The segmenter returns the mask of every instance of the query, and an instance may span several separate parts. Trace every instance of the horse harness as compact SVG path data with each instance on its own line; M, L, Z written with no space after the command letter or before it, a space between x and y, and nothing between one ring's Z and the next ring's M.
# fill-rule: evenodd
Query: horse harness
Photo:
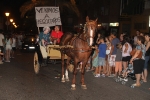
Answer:
M92 50L92 48L88 49L82 48L73 48L70 50L80 52L82 53L85 52L91 52ZM68 44L70 45L70 43L74 42L77 38L85 42L87 42L87 41L83 39L78 36L75 36L75 38L74 36Z

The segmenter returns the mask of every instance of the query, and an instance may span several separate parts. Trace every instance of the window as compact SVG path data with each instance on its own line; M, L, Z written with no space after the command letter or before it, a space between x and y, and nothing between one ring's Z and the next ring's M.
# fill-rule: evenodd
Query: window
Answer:
M134 29L138 30L142 29L146 29L146 24L148 23L144 22L146 23L134 23Z

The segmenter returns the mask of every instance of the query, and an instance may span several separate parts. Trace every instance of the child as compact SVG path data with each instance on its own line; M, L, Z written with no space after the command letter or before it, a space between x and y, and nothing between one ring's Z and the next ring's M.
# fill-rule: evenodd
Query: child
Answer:
M118 76L119 73L119 77L121 75L122 67L122 47L121 43L119 43L115 46L117 47L117 51L115 61L115 66L116 64L115 69L115 76Z
M91 63L91 56L90 56L86 65L86 72L90 71Z
M95 48L94 53L92 57L92 67L93 67L97 68L98 66L98 45L95 45ZM95 70L95 74L98 74L97 70Z
M100 73L102 69L102 66L104 68L105 67L105 63L106 51L107 46L104 41L104 38L102 37L100 37L100 44L98 50L99 48L99 53L98 57L99 65L96 69L97 72L98 70L98 73L94 76L96 77L100 77ZM102 76L105 77L105 75L106 74L102 73ZM103 72L105 72L104 70Z
M111 51L111 44L108 38L110 37L105 37L106 45L107 45L106 54L106 60L105 58L106 62L106 69L107 77L109 74L109 63L108 63L110 51Z

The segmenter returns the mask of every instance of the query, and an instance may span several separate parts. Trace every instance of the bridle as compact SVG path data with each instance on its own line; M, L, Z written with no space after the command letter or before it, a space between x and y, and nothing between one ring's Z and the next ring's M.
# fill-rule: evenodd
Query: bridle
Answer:
M94 40L95 30L96 32L96 26L97 26L94 21L88 21L90 22L86 22L85 26L84 29L85 27L84 32L84 36L86 40L85 41L89 43L89 40L92 39Z

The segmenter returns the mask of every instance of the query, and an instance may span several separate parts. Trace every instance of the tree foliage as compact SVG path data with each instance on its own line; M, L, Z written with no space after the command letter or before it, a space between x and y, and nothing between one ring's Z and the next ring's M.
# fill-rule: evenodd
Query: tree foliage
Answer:
M67 8L73 12L79 17L80 15L78 8L77 8L75 0L56 0L54 3L54 0L30 0L32 1L28 1L22 5L20 9L21 15L21 17L24 17L26 13L32 10L36 7L45 6L59 6L60 10L61 14L62 13L66 10L63 9Z

